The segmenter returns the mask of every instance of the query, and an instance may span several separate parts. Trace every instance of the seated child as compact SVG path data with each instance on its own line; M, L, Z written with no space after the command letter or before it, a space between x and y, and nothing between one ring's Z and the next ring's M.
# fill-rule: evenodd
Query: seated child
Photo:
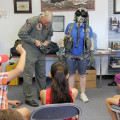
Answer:
M111 98L107 98L106 101L106 105L110 115L112 119L113 120L117 120L117 117L115 112L111 110L111 105L113 104L119 106L120 106L120 95L116 95ZM116 74L115 77L114 81L116 82L119 89L120 91L120 74ZM120 118L120 115L119 116Z
M16 101L12 102L7 100L7 82L11 82L10 81L18 76L23 72L25 64L26 51L23 49L21 45L18 45L16 49L19 53L21 55L18 63L15 69L8 72L2 73L2 65L1 65L2 63L7 61L9 58L7 55L0 55L0 71L1 69L0 76L0 110L8 109L8 101L11 105L13 103L15 104L19 101L15 102ZM23 115L24 120L28 120L30 115L30 111L26 108L21 108L16 110L20 113L21 113L22 117ZM2 112L1 110L0 112Z
M61 62L54 62L56 63L52 64L51 68L51 72L49 74L50 78L52 78L52 83L50 88L46 90L43 90L40 92L41 102L42 105L48 104L63 103L74 103L74 102L76 98L78 93L77 89L74 88L72 89L69 88L68 79L69 79L69 75L67 66Z
M111 98L107 98L106 101L106 105L110 115L112 119L113 120L118 120L115 112L111 110L111 105L113 104L119 106L120 106L120 95L115 95L115 96ZM120 115L119 116L120 118Z

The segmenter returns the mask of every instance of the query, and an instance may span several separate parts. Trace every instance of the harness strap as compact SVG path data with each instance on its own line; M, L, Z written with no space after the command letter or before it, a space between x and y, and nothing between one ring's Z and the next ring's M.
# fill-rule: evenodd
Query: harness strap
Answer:
M68 30L67 37L70 38L71 36L71 31L72 33L74 23L72 23L69 28Z
M79 33L80 23L78 23L77 32L77 41L76 48L77 48L80 41L80 37Z
M85 25L84 29L85 33L84 40L84 52L83 50L84 54L87 48L87 46L86 43L88 39L89 41L89 36L90 30L89 29L89 25L87 21L85 21Z
M73 60L75 58L77 58L79 60L88 59L89 61L90 57L90 53L86 53L86 55L77 56L69 54L65 54L65 57L70 57L68 58Z

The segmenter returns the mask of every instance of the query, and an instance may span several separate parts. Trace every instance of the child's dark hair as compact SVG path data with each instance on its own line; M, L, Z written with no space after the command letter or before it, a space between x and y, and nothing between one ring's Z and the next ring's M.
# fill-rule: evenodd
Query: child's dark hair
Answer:
M68 74L68 69L66 65L67 64L65 64L61 62L54 62L56 63L52 64L51 69L51 75L53 80L51 86L51 102L54 103L64 103L71 102L72 100L72 98L69 91L68 79L67 81L66 77Z

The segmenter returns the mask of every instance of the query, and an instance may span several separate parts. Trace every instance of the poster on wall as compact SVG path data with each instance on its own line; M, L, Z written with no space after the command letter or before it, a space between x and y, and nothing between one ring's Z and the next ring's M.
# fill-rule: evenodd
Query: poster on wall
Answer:
M31 0L14 0L14 13L32 13L32 5Z
M51 11L75 11L77 9L81 7L83 7L89 10L95 10L95 0L41 0L41 11L48 11L46 10Z
M7 19L8 17L8 12L6 11L0 11L0 19Z
M64 32L64 16L53 16L53 23L52 24L53 32Z
M120 14L120 0L114 0L114 14Z

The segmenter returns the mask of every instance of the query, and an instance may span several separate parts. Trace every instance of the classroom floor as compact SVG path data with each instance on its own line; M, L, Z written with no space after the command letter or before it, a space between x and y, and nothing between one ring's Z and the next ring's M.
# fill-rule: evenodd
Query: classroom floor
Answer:
M119 94L119 92L116 86L112 87L106 85L114 79L112 78L104 78L102 82L102 87L101 89L99 88L90 88L86 89L86 93L90 101L91 102L85 103L83 103L80 99L80 95L79 97L80 91L79 89L79 93L75 102L75 103L79 105L82 110L82 113L81 120L110 120L110 117L108 113L107 109L105 105L105 100L107 97L111 97L117 94ZM21 82L19 86L9 86L8 91L9 91L8 94L8 99L13 100L18 100L22 102L24 104L22 105L21 106L21 107L25 107L30 108L31 112L38 108L34 107L31 107L25 104L24 99L22 87L22 83ZM40 102L37 98L36 91L35 82L33 82L33 92L35 96L34 97L36 101L36 102L40 103ZM47 79L47 87L49 87L50 83L49 79L48 81ZM99 78L97 79L98 83L97 82L98 86L99 87ZM10 104L9 107L11 107ZM40 104L39 108L41 106Z

